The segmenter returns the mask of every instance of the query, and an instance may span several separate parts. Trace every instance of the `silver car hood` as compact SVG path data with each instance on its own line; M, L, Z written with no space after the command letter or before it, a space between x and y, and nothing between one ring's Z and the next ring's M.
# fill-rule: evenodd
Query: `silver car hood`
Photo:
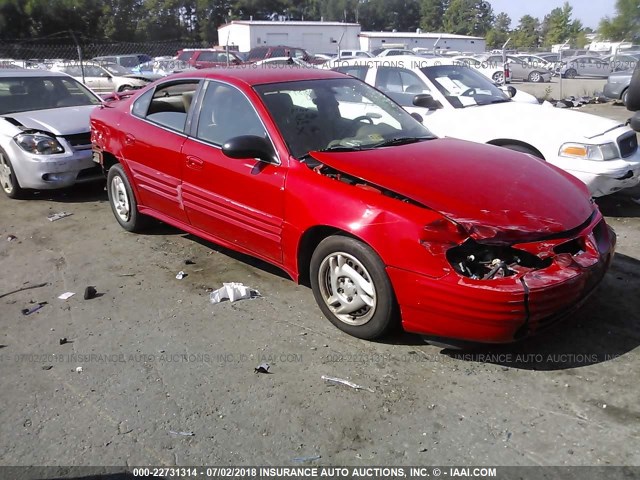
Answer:
M90 114L97 105L88 105L84 106L76 106L16 113L8 114L4 115L5 118L12 118L28 129L42 130L53 134L57 136L63 136L89 132L90 130Z

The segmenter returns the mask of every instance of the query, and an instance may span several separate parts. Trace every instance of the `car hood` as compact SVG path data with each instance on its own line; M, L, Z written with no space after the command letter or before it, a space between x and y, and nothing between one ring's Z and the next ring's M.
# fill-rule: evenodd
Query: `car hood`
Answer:
M503 148L450 139L438 139L406 145L351 152L311 152L312 156L325 165L401 195L439 212L460 225L476 240L501 243L514 243L532 241L576 228L589 218L594 209L585 186L578 180L539 159Z
M10 114L3 116L6 118L11 118L18 122L25 128L46 131L58 136L64 136L88 132L90 129L90 114L96 105L87 105L85 106L78 106L23 112Z
M496 127L496 133L503 133L506 126L511 126L521 132L530 132L526 135L541 134L547 138L554 137L559 133L569 141L589 140L622 126L624 124L614 120L582 112L566 109L560 109L526 103L510 102L496 104L470 107L458 111L464 111L465 129L474 124L483 125L485 129L493 123Z

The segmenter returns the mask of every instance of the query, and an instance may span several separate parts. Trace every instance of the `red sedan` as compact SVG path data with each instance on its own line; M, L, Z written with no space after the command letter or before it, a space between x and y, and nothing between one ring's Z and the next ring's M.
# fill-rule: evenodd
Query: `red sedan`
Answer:
M280 266L297 282L309 281L320 309L334 325L352 335L369 339L380 337L399 321L405 330L432 338L495 343L512 342L539 331L575 310L601 281L614 253L615 237L580 181L536 158L505 149L450 139L436 139L421 123L380 92L358 80L338 73L316 70L235 68L188 72L170 76L141 90L118 97L93 112L91 123L94 155L108 173L108 195L116 219L127 231L140 231L151 216L198 236Z

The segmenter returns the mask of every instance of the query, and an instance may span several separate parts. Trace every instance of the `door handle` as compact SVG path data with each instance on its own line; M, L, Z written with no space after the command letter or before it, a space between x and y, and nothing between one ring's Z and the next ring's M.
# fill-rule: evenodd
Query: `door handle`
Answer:
M186 159L186 163L187 167L197 170L198 170L202 169L204 165L204 161L200 159L197 157L192 156L188 156Z
M128 145L132 145L134 144L136 140L134 136L130 134L126 134L125 137L125 144Z

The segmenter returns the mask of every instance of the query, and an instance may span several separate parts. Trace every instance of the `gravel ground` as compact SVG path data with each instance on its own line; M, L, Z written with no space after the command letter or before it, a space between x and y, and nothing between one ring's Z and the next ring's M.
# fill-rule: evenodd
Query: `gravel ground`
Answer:
M640 417L638 376L639 364L640 207L622 194L597 202L618 234L618 253L600 289L570 321L546 334L512 346L459 353L425 344L420 337L399 333L381 343L362 341L343 334L322 317L309 288L296 285L277 269L161 224L140 235L127 233L115 222L103 191L76 189L54 193L41 193L26 201L11 201L0 195L0 374L3 384L0 394L0 465L301 465L301 457L320 456L306 465L640 465ZM230 281L242 282L261 291L263 298L211 306L208 291ZM629 113L611 104L585 107L585 111L623 118ZM359 390L324 383L322 375L342 377L367 388ZM38 311L26 317L20 312L37 302L48 302ZM74 214L55 222L47 221L47 214L64 211ZM83 294L86 286L95 286L99 297L84 301ZM255 366L270 362L270 374L253 373ZM14 289L46 282L46 286L5 295ZM66 301L56 298L67 290L76 294ZM183 280L174 278L181 269L188 274Z

